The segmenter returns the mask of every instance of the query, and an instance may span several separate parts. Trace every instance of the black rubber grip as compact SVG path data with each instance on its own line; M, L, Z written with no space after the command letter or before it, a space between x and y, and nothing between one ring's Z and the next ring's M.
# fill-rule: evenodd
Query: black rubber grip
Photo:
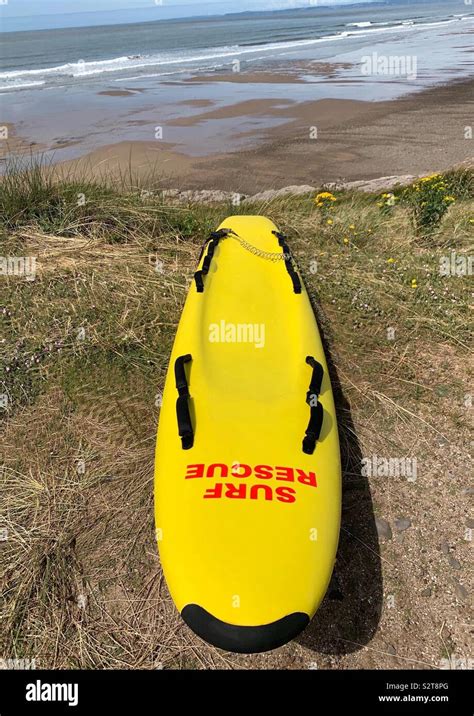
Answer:
M283 253L285 256L285 266L288 273L291 279L294 293L298 294L302 294L302 287L300 279L298 274L294 266L293 261L290 250L286 242L286 237L281 233L277 231L273 231L273 234L277 237L279 245L282 247Z
M200 293L204 292L204 282L203 277L208 274L214 253L221 239L234 232L230 229L225 229L225 228L212 233L209 238L202 247L199 259L199 264L204 254L205 256L201 269L197 271L194 275L197 291Z
M310 417L308 427L307 427L302 447L305 454L313 454L316 447L316 444L320 437L324 418L324 413L323 408L319 400L324 373L322 365L312 356L306 356L306 363L313 368L310 384L306 396L306 402L310 407Z
M175 373L176 387L178 391L178 397L176 405L176 409L179 435L182 442L182 448L185 450L192 448L194 443L194 434L189 407L189 402L190 396L185 369L185 364L192 361L192 356L188 354L178 358L175 362Z

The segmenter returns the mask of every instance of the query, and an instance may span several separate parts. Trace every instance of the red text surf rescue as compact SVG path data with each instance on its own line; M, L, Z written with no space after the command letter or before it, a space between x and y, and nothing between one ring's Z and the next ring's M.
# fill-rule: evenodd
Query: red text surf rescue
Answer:
M196 479L221 478L219 479L234 478L240 479L253 478L266 482L258 482L252 481L252 485L245 482L216 482L203 493L203 499L245 499L256 500L261 499L269 501L275 500L285 503L292 503L296 501L296 490L288 484L286 485L277 484L277 481L286 483L301 484L316 488L317 484L315 472L306 472L301 469L281 466L272 466L261 464L254 467L244 463L235 463L231 465L216 463L207 466L203 463L188 465L185 476L186 480Z

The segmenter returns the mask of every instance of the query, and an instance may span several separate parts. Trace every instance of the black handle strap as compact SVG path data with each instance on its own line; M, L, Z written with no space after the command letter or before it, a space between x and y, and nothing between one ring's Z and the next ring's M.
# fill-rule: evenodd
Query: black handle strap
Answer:
M199 263L207 248L207 251L202 266L202 268L195 272L194 276L197 292L202 293L204 290L204 284L203 277L209 273L210 266L216 248L220 240L225 237L234 232L230 229L225 229L225 228L212 233L202 248L199 259Z
M323 409L319 400L324 372L323 367L311 356L306 356L306 363L311 366L313 370L310 385L306 395L306 402L310 407L310 418L303 442L303 452L306 454L313 454L320 436L323 423L324 415Z
M189 408L189 402L190 396L185 369L185 364L192 361L192 356L189 354L178 357L175 363L175 373L176 387L178 391L178 397L176 407L179 435L182 442L182 448L185 450L192 448L194 443L194 435Z
M279 245L282 247L285 258L285 266L288 273L291 279L293 286L293 291L297 294L301 294L302 290L301 282L298 274L295 269L293 261L290 250L286 242L286 237L281 233L277 231L271 232L277 237Z

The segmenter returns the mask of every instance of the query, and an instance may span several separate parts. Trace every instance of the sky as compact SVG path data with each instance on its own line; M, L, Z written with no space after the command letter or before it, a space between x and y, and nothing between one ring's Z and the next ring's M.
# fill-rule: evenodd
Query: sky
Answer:
M0 0L0 31L30 30L121 23L144 22L152 20L178 18L201 15L211 15L245 11L289 9L321 5L335 5L352 4L356 2L373 2L377 0Z
M247 0L208 0L204 2L200 0L80 0L80 3L75 0L7 0L4 6L0 0L0 5L3 17L34 17L40 15L63 15L71 13L79 13L130 10L140 10L158 7L170 10L174 8L181 13L191 15L198 15L204 6L214 8L216 12L241 12L244 5L246 10L251 8L257 10L278 10L309 6L318 4L318 0ZM319 0L319 4L324 5L335 4L339 5L357 1L351 0Z
M56 14L81 13L103 11L114 11L129 9L143 9L157 6L172 7L189 10L189 16L198 14L203 5L215 5L216 11L223 9L237 12L241 11L243 5L253 6L255 10L264 9L278 9L303 7L319 3L308 0L254 0L246 3L241 0L208 0L204 4L202 0L79 0L19 0L7 0L6 5L2 7L5 17L34 16L49 14ZM357 1L355 0L320 0L320 5L337 4L343 4Z

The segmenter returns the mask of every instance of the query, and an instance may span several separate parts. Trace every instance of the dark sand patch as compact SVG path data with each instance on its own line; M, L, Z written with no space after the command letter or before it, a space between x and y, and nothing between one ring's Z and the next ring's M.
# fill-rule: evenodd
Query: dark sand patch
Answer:
M189 100L184 100L176 104L183 106L187 106L201 108L209 107L214 106L215 102L211 100L205 99L193 99Z
M99 95L107 96L112 97L118 97L133 96L134 92L130 90L124 90L106 90L98 92L96 93Z

